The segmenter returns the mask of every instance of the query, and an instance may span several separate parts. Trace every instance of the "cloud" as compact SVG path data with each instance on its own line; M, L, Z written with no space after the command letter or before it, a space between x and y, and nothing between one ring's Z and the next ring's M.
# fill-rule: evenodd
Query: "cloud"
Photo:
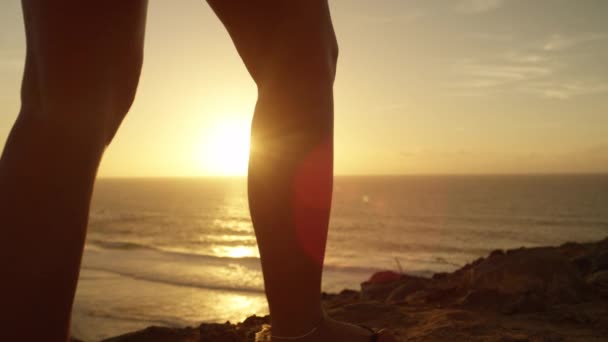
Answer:
M453 70L455 81L446 85L451 95L462 96L486 96L490 94L508 92L522 93L547 99L566 100L585 95L608 93L608 80L599 78L597 73L591 73L588 63L598 63L588 59L596 55L602 40L608 40L608 33L589 32L576 34L562 35L554 34L530 41L525 41L517 46L511 42L506 51L499 51L485 57L467 58L461 59L453 63ZM593 46L582 46L591 43L597 43Z
M562 72L566 66L557 62L534 55L522 55L515 58L506 57L501 61L491 63L478 60L464 60L455 66L456 75L461 80L447 85L452 95L471 97L471 96L485 96L491 93L510 91L518 92L549 99L566 100L579 96L604 93L608 93L608 82L588 78L578 75L569 75Z
M575 47L581 44L600 41L608 39L608 33L580 33L582 34L570 35L554 34L552 35L542 43L542 50L547 51L561 51Z
M514 38L513 34L505 33L500 33L478 32L468 32L463 35L463 40L482 40L485 45L488 42L492 42L509 43L513 42Z
M549 61L548 57L538 53L530 52L511 51L511 52L506 54L505 59L509 61L514 63L525 64L535 64L544 63Z
M515 54L511 54L494 61L487 61L475 59L464 59L457 62L453 68L456 75L459 81L453 83L448 85L452 93L461 96L482 96L490 92L495 92L509 86L514 86L544 79L554 74L558 66L551 63L545 62L543 58L533 55Z
M525 81L550 75L554 72L551 66L545 65L524 65L515 63L511 64L506 63L502 64L485 64L481 63L477 64L472 63L467 65L462 66L462 71L476 79L483 82L493 82L497 85L518 81Z
M462 0L457 3L456 8L457 11L463 13L474 14L486 12L497 9L503 5L504 1L502 0Z
M542 82L532 83L524 87L524 89L531 93L539 95L545 98L554 99L567 100L577 96L604 93L608 92L608 83L576 81L564 82L546 81L548 82Z

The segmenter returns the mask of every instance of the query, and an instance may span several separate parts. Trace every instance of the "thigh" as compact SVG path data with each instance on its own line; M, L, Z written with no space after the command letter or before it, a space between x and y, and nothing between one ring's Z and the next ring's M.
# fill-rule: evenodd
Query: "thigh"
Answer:
M116 102L124 106L133 95L139 77L143 52L147 0L62 0L58 1L38 0L22 0L27 42L27 59L23 91L24 103L30 97L37 96L39 101L46 109L65 106L67 101L76 106L81 98L84 104L95 105L97 101L103 101L103 97L113 97ZM26 84L29 81L38 83L33 89ZM38 92L31 94L34 89Z
M327 0L262 0L258 1L244 0L207 0L228 31L238 51L254 79L259 80L268 69L275 70L281 66L293 70L294 65L305 68L306 63L313 64L321 60L334 60L337 56L337 44L332 24Z

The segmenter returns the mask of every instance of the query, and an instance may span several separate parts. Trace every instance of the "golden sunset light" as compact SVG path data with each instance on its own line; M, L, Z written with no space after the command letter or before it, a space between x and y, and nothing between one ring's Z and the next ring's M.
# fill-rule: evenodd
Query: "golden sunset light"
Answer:
M259 254L255 246L246 246L243 245L239 246L227 246L217 247L213 249L214 253L219 257L237 258L254 257L258 256Z
M200 161L201 167L205 169L205 174L216 176L246 176L250 144L250 123L245 120L227 119L225 120L219 120L210 127L206 134L203 145L201 148Z
M335 170L338 175L373 174L560 173L605 172L608 168L608 141L605 132L608 122L606 69L604 65L608 37L602 15L603 2L556 5L555 16L539 22L524 2L487 1L496 7L475 7L484 1L425 2L391 1L381 6L372 1L331 1L332 15L340 45L340 63L335 85ZM238 113L243 118L252 116L257 92L228 35L212 12L199 1L185 0L178 6L171 2L151 2L149 10L144 69L134 105L100 165L99 177L155 177L229 175L245 175L245 148L242 123L233 130L225 115ZM6 2L0 12L4 33L0 38L3 51L0 55L0 138L5 139L19 109L18 89L21 81L25 51L19 2ZM521 25L509 29L511 13L521 13ZM219 125L217 133L210 128ZM574 18L590 18L583 22Z
M555 341L605 341L608 318L608 0L240 0L206 0L154 1L147 0L59 1L0 1L0 259L5 276L0 283L0 341L88 342L93 341L252 341L353 342L550 340Z

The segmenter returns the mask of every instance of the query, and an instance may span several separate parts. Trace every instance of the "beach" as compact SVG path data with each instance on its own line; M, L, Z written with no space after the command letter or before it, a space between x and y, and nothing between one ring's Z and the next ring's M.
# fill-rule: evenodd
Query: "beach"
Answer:
M556 247L523 248L505 251L497 250L451 273L439 273L427 278L389 272L376 273L367 281L362 283L360 291L346 290L338 294L323 294L324 308L330 317L358 324L391 329L400 341L605 341L608 333L608 239L599 242L583 244L569 243ZM254 341L256 334L270 318L253 316L238 324L223 323L207 324L182 329L154 327L108 339L103 342L139 342Z

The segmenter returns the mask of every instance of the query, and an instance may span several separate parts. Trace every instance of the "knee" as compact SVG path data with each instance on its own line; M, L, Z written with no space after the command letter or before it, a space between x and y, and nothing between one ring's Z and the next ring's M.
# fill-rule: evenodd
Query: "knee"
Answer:
M31 103L34 96L37 107L34 114L40 117L52 127L68 137L97 144L109 145L123 119L130 109L134 101L139 79L142 62L141 54L134 54L125 56L110 63L96 61L75 66L71 72L55 77L55 75L40 75L44 77L26 77L25 79L38 82L39 87L32 87L24 84L24 93L29 89L37 89L37 94L23 94L24 104Z
M278 93L286 96L307 97L311 96L315 97L322 96L331 95L336 75L338 54L338 46L334 43L317 46L301 46L294 48L290 51L282 54L279 58L271 58L264 69L264 74L259 77L255 78L260 94L271 93L275 94Z
M305 40L294 47L287 46L284 58L288 67L287 73L304 81L313 79L316 83L320 82L333 83L335 79L338 56L339 51L337 42L333 34L322 37L313 37Z
M332 34L331 36L322 41L310 46L304 54L304 58L300 60L301 66L305 72L309 72L316 77L333 84L336 76L339 47L334 35Z
M64 135L74 135L89 141L103 141L106 145L110 141L123 118L132 105L140 74L143 56L146 0L133 1L71 2L56 6L38 1L28 1L23 5L26 24L27 59L23 88L23 101L27 114L55 129Z
M293 25L296 27L288 27L274 39L272 46L267 47L265 51L258 54L264 60L254 62L253 75L257 85L263 87L269 84L278 84L282 87L294 88L299 86L303 87L324 88L328 86L333 86L336 74L339 49L336 37L330 22L325 25L319 25L315 27L308 27L304 25Z
M107 114L106 145L111 142L124 118L130 110L134 102L139 83L143 61L143 51L140 50L135 52L132 56L128 56L126 61L117 64L112 72L113 76L109 82L108 91L111 97L112 101L110 108Z

